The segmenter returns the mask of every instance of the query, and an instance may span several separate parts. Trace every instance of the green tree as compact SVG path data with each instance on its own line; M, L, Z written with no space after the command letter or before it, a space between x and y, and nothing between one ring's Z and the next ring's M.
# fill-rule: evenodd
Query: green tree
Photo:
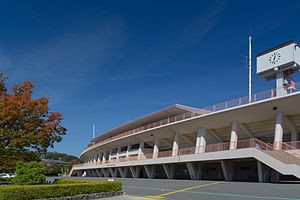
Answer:
M19 84L15 85L11 88L11 92L8 91L5 85L6 78L0 71L0 171L10 171L14 170L17 161L19 160L27 162L35 160L39 160L38 154L32 153L33 150L40 153L45 154L48 147L53 147L53 143L62 141L62 136L66 134L66 129L61 124L63 119L62 117L62 113L56 112L50 112L48 105L48 99L44 97L33 99L32 96L32 91L34 84L30 82L24 82L20 86Z
M12 184L21 185L33 185L40 184L46 181L46 177L44 176L45 170L44 164L40 162L32 161L34 162L25 163L21 161L18 161L16 165L16 169L15 173L18 175L16 177L12 178L11 182Z

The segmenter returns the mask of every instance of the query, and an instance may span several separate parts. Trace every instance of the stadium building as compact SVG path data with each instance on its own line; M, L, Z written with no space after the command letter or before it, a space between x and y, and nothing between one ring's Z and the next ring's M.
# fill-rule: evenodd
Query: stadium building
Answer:
M81 154L84 164L74 165L69 175L73 176L104 177L139 178L193 179L239 181L275 182L281 180L299 180L300 176L300 120L300 83L295 83L291 75L300 71L300 48L294 40L257 54L257 74L268 81L276 80L276 88L200 109L181 105L175 105L153 113L117 127L92 139L93 145L84 150Z

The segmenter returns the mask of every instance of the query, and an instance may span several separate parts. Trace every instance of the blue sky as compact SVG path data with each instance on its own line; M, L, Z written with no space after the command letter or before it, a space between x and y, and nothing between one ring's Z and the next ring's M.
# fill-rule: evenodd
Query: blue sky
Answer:
M188 1L160 0L99 1L64 1L60 0L42 1L0 1L0 70L10 77L8 85L30 80L36 84L34 91L35 97L45 96L50 99L51 110L65 113L63 125L69 130L63 141L50 150L77 155L86 147L92 137L92 124L96 125L97 135L124 123L174 104L181 104L201 108L248 94L248 73L242 55L248 55L248 35L251 27L253 38L253 60L255 65L255 55L259 52L290 40L300 41L300 23L299 19L300 1L295 0L277 1ZM253 92L274 88L275 82L266 82L256 76L254 65L253 76ZM295 75L296 81L300 81L300 75Z

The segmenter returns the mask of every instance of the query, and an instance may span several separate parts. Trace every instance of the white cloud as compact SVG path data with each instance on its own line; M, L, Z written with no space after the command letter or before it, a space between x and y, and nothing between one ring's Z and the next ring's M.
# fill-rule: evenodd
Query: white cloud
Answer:
M193 19L188 23L180 27L177 28L181 30L183 30L178 32L177 44L177 48L181 48L189 45L197 43L202 40L217 23L218 22L220 13L223 11L226 6L226 4L222 1L217 1L217 4L210 10L204 13L201 13L198 18Z

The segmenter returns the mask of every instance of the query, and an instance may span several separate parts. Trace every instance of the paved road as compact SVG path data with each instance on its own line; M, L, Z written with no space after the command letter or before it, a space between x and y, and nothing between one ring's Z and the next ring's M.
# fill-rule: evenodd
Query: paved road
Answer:
M209 181L174 180L158 179L130 179L132 178L124 179L118 178L114 180L121 181L123 184L123 188L126 192L127 195L122 197L108 198L113 200L138 199L144 200L149 199L162 199L185 200L203 199L204 200L246 200L264 199L281 200L300 200L300 184L281 184L259 183L231 182ZM78 179L95 180L108 180L104 178L99 178L87 177ZM74 177L75 180L78 177Z

